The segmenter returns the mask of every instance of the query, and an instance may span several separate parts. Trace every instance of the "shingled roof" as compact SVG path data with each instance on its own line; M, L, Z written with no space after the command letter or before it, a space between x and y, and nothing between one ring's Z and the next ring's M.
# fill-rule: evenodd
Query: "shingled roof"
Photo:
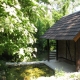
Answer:
M58 21L49 29L46 31L44 35L42 35L42 38L48 39L61 40L72 40L77 41L79 39L80 35L80 11L75 13L74 13L67 16L63 17Z

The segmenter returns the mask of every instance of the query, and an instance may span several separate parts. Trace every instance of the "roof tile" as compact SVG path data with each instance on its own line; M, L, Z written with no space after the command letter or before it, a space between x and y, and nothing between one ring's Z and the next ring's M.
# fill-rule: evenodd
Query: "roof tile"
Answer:
M51 28L46 31L44 35L42 35L42 38L50 39L61 40L73 40L76 35L80 32L80 11L75 13L74 13L67 16L63 17L52 26Z

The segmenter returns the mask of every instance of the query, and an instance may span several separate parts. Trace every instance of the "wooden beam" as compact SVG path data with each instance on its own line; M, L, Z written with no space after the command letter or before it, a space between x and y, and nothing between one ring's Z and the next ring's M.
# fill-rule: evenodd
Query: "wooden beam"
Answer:
M80 38L80 31L73 39L75 42Z
M74 42L75 46L74 44L75 52L75 66L76 64L76 45L77 47L76 42Z
M50 59L49 58L50 50L49 39L47 39L47 45L48 57L48 62Z
M66 41L66 60L67 58L67 39Z
M56 60L58 60L58 40L56 40Z

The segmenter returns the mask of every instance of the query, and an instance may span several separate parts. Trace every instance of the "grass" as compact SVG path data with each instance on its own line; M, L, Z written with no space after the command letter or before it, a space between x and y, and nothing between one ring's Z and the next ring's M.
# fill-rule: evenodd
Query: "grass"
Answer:
M50 69L49 67L44 64L39 64L37 65L29 65L25 66L27 65L23 66L13 66L15 67L11 66L8 66L7 70L5 74L6 78L6 80L31 80L31 78L37 78L41 76L50 76L54 75L55 71L54 73L54 70ZM0 74L1 74L1 73L0 72ZM0 78L0 80L1 80L1 79Z

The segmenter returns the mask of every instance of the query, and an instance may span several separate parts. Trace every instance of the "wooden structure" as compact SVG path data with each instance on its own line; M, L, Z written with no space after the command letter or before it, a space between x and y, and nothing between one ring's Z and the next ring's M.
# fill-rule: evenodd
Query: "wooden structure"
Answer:
M80 11L75 13L74 13L67 16L63 17L53 25L50 29L46 31L44 35L42 35L42 39L43 38L47 39L48 49L48 57L49 55L49 51L50 53L49 46L49 40L52 39L56 40L56 50L57 50L56 54L56 58L57 60L61 58L66 59L66 60L74 62L76 65L76 61L80 58ZM49 61L49 58L48 59Z

